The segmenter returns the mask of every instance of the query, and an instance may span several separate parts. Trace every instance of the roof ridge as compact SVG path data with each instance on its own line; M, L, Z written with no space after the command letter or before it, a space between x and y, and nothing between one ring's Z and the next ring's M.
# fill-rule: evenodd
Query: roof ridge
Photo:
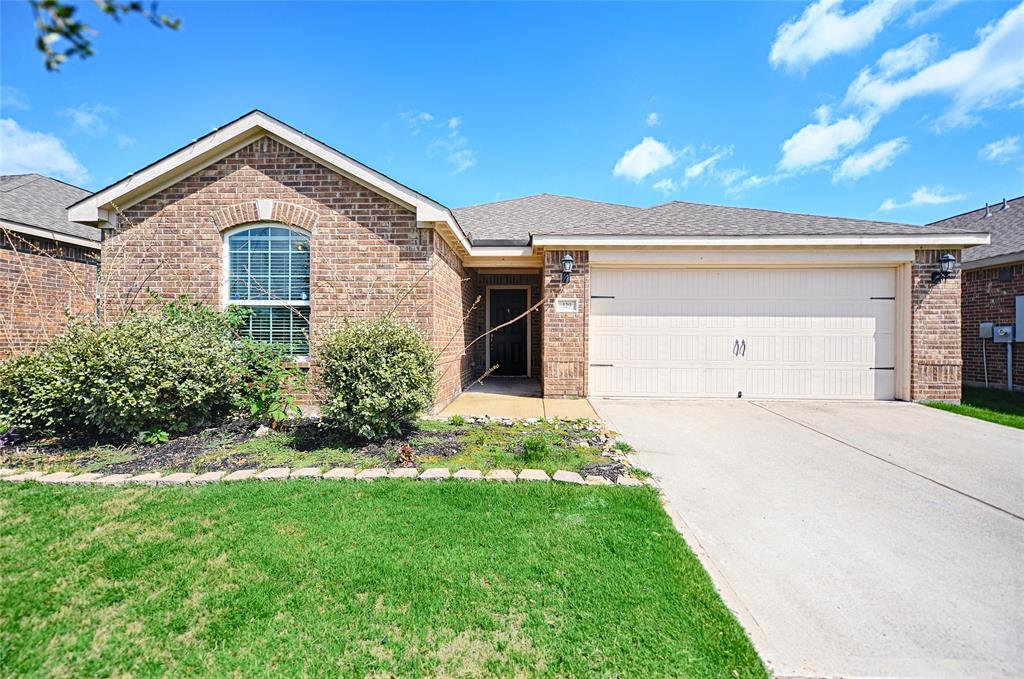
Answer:
M968 215L976 212L980 212L986 209L985 206L980 207L957 214L942 218L942 219L926 224L928 226L936 225L936 224ZM1024 199L1024 195L1013 198L1005 198L995 203L988 204L989 208L999 206L1004 199L1009 204ZM997 213L1000 210L996 210Z
M794 212L770 209L712 203L697 203L689 201L674 200L647 208L652 209L674 204L692 205L706 207L712 207L759 212L765 212L789 216L799 216L823 219L830 219L881 224L889 224L904 227L918 227L923 225L884 220L866 219L854 217L849 217L801 212Z
M516 197L474 204L452 209L461 210L479 207L502 204L534 198L545 197L551 197L609 206L627 208L639 210L646 209L636 206L584 198L562 194L557 194L545 192Z

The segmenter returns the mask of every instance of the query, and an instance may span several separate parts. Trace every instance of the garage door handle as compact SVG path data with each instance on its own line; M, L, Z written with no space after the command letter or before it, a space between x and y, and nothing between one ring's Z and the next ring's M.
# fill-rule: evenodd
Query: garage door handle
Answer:
M595 363L591 363L589 367L614 367L614 365L612 364Z
M739 341L737 338L734 343L734 347L733 351L734 355L739 355Z
M745 338L741 343L741 355L745 356L746 345Z

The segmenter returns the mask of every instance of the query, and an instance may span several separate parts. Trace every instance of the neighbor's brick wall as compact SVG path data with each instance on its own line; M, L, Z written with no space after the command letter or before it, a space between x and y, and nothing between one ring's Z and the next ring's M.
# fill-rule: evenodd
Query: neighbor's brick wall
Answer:
M1005 345L997 345L990 339L983 340L978 337L979 323L986 322L1011 325L1015 323L1015 296L1024 295L1024 262L1005 266L962 272L962 293L963 335L962 339L963 379L965 384L984 385L985 376L982 352L982 341L986 344L989 386L1006 389L1007 384L1007 351ZM1017 342L1013 348L1013 376L1015 390L1024 390L1024 344Z
M541 277L540 272L534 271L523 273L488 273L482 269L477 276L477 293L480 297L480 302L475 310L472 320L476 338L486 331L486 286L530 286L529 303L531 307L539 302L542 296ZM530 314L530 375L536 379L541 376L542 322L543 308L538 308ZM486 366L486 343L488 339L483 339L472 348L472 359L478 375L491 366Z
M574 272L568 285L561 284L561 259L565 251L544 251L543 283L546 300L543 308L542 329L543 337L542 374L544 395L550 397L586 396L588 387L588 347L590 287L589 253L585 251L570 251L575 261ZM578 300L578 311L574 313L554 313L555 299L559 297L574 298Z
M314 334L340 319L373 317L393 309L427 333L432 332L433 275L430 267L434 257L433 232L416 227L415 213L346 178L272 139L262 138L129 208L126 212L134 228L122 222L120 231L104 244L103 256L108 284L102 311L107 318L147 302L146 288L151 288L167 299L186 294L214 306L221 306L222 233L225 228L257 220L257 200L275 200L271 220L303 227L311 232L311 325Z
M939 269L938 258L947 252L955 254L959 260L960 251L934 250L917 250L912 268L911 365L911 400L936 400L959 401L961 396L961 275L958 265L956 275L935 285L931 281L931 273Z
M95 317L95 296L98 253L91 249L18 234L0 229L0 359L32 351L63 331L67 324L68 316Z
M445 241L434 233L433 302L433 328L432 341L434 349L438 352L436 409L442 408L456 398L473 377L472 358L466 354L465 347L475 337L472 319L468 317L474 304L476 293L475 273L463 267L457 255Z

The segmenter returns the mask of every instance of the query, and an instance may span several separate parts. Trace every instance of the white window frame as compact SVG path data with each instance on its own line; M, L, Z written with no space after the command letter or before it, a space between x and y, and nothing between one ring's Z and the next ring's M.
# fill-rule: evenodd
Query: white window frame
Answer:
M222 232L222 265L221 288L221 309L226 310L230 305L250 307L262 306L271 307L304 307L308 309L311 307L312 293L312 233L306 229L278 222L251 222L233 227ZM230 289L230 247L229 240L231 236L256 228L282 228L305 235L310 239L310 299L304 300L232 300ZM308 360L308 355L294 355L292 359L302 362Z

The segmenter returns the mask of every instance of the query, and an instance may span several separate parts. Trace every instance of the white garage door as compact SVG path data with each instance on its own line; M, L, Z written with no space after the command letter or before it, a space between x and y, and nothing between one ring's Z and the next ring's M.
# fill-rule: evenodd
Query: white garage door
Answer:
M895 270L890 268L824 269L594 269L591 274L590 393L595 396L661 397L666 398L717 397L786 398L821 399L894 399Z

